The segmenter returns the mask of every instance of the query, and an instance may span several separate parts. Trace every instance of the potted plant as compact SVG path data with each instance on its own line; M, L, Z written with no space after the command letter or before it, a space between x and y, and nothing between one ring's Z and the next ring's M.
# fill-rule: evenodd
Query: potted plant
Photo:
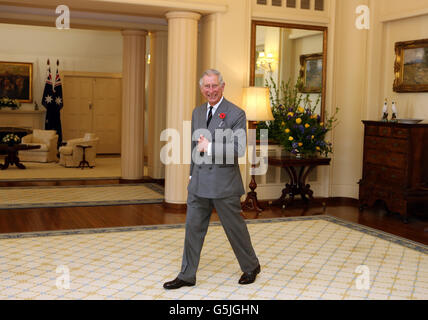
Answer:
M334 114L322 121L321 116L315 112L316 108L320 102L320 95L317 100L313 105L309 94L304 95L300 92L301 84L300 78L293 87L288 80L287 84L282 81L279 88L271 76L270 81L266 80L266 85L269 89L272 112L274 119L273 121L259 122L256 129L267 129L269 134L269 138L283 146L285 150L299 157L304 157L315 156L318 154L325 156L332 152L332 143L326 140L326 134L333 128L336 121L337 107Z

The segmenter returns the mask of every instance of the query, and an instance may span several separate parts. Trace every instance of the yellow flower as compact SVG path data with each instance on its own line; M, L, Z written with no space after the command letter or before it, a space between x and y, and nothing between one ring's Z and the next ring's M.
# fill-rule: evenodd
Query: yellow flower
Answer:
M325 124L322 122L321 121L320 126L323 126Z
M312 135L311 138L314 139L314 135Z
M304 108L300 107L298 107L297 111L301 113L305 112L304 111Z
M281 124L283 127L285 124L284 120Z
M289 138L289 141L293 141L294 139L291 135Z
M320 150L320 147L318 146L316 146L316 150L320 151L318 150Z
M303 144L304 143L300 142L298 144L299 147L303 146Z
M285 133L289 133L290 131L291 130L287 128L286 130L285 128Z
M297 124L300 124L302 122L301 118L297 118L296 121Z
M286 115L292 117L294 116L294 113L292 112L290 112Z
M309 124L305 124L305 128L309 128L311 126Z

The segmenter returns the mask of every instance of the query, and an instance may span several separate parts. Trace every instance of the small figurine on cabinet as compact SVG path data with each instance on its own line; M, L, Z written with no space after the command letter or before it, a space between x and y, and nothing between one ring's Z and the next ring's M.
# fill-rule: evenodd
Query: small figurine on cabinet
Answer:
M387 100L385 97L385 100L383 108L383 113L381 121L386 122L388 121L388 111Z
M392 102L392 116L390 121L393 122L398 122L397 117L397 111L396 107L395 102Z

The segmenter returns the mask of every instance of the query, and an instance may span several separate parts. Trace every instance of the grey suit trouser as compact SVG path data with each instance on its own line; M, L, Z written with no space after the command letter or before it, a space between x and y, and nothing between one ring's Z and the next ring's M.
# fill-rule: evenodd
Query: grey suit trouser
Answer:
M192 283L196 283L196 274L200 259L200 255L205 237L208 229L210 218L213 208L216 209L225 232L241 268L242 272L251 272L260 264L254 251L246 224L243 218L240 214L241 210L240 199L239 195L220 199L215 199L201 198L189 192L187 203L186 229L181 271L178 276L179 279Z

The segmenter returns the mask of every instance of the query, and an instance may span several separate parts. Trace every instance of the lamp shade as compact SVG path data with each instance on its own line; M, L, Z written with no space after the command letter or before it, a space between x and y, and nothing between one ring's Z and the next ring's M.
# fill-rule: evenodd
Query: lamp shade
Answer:
M248 87L244 88L243 97L243 107L245 108L247 120L252 121L263 121L274 120L271 109L269 95L269 89L266 87Z

